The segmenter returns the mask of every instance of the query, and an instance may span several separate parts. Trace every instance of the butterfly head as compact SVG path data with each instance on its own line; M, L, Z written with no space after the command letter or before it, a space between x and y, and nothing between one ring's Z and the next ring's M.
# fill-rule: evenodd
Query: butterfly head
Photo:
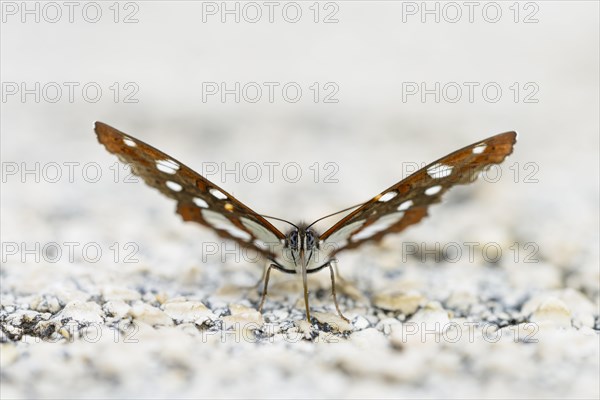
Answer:
M315 261L314 258L318 249L318 239L319 235L311 228L308 228L304 225L299 225L287 233L285 245L289 252L291 260L298 271L307 267L310 263Z
M309 251L317 248L318 246L317 240L319 235L311 228L307 228L301 225L289 231L286 237L286 245L293 251L299 251L302 249Z

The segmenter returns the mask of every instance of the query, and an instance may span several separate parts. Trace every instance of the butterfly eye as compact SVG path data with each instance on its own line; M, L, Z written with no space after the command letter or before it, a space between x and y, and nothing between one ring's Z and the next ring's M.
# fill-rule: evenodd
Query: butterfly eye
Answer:
M294 231L290 233L289 238L289 247L294 250L298 250L298 231Z
M311 249L314 248L315 244L315 236L313 232L309 230L306 233L306 245L307 249Z

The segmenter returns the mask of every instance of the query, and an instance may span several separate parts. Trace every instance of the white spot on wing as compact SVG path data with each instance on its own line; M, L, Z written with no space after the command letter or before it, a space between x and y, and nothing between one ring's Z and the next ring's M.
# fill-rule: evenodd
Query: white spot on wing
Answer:
M413 205L413 201L411 200L407 200L400 204L400 206L396 209L399 211L404 211L408 209Z
M123 137L123 141L125 144L126 145L130 147L136 147L136 143L131 139L127 137Z
M397 196L398 192L396 191L389 191L381 196L378 200L380 202L386 202L392 199Z
M210 194L217 199L222 200L227 199L227 197L224 193L219 190L215 188L212 188L208 190Z
M176 174L177 171L180 167L177 163L172 160L168 159L164 159L166 160L157 160L156 163L156 167L159 171L170 174Z
M251 235L247 232L241 229L236 226L227 218L221 214L207 209L202 210L202 215L205 221L215 228L215 229L224 230L232 236L243 240L247 241L251 239Z
M426 189L424 193L429 196L435 195L436 194L440 191L442 187L440 185L436 185Z
M451 175L453 167L448 165L445 165L440 163L436 163L427 169L427 172L430 177L436 179L440 179L448 176Z
M180 192L182 190L182 186L179 184L175 182L171 181L166 181L166 186L170 189L176 192Z
M209 208L209 207L208 203L204 200L200 198L196 197L194 197L193 199L194 205L195 203L198 207L205 208Z
M480 154L484 152L487 147L487 145L485 144L480 144L478 145L472 149L472 153L475 154Z
M353 241L361 240L369 238L382 231L388 228L397 222L403 217L404 213L402 212L398 212L383 217L371 224L366 227L362 230L353 235L351 239Z

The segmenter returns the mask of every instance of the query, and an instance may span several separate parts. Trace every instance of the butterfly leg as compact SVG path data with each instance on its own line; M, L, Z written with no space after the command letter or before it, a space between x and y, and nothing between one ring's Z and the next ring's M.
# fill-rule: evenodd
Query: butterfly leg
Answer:
M274 264L270 264L265 273L264 274L264 287L263 291L258 309L258 311L262 313L262 309L267 295L267 291L270 274L272 268L276 268L278 267Z
M332 266L332 261L327 264L329 266L332 284L332 293L334 302L338 315L344 320L349 323L349 319L344 316L340 310L339 305L337 300L336 291L335 276L334 269ZM337 270L337 263L336 265L336 272Z
M251 287L248 289L258 289L264 281L265 279L268 267L263 268L263 270L260 279Z
M307 321L311 324L311 319L310 312L308 294L307 272L307 271L305 267L303 267L302 270L303 289L305 304Z
M347 280L343 277L341 275L339 271L337 260L338 259L332 259L330 262L332 263L335 270L335 274L337 278L341 285L345 285L347 282Z

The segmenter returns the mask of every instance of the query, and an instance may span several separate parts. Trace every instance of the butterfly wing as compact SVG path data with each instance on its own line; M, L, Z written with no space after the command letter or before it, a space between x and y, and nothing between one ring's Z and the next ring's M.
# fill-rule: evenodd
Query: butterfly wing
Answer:
M195 221L212 229L222 237L233 240L245 247L253 248L269 258L274 258L277 253L275 249L286 236L266 220L219 187L180 162L149 145L101 122L95 122L95 131L99 141L110 152L118 156L121 161L130 165L133 173L143 179L148 185L157 189L165 195L177 201L177 212L186 221Z
M511 153L516 142L516 132L505 132L491 137L460 149L430 164L382 192L345 217L320 236L321 247L332 255L344 250L354 248L368 241L379 241L388 233L399 232L423 219L427 214L429 206L440 201L443 194L454 185L471 183L478 177L479 173L492 165L501 163Z

